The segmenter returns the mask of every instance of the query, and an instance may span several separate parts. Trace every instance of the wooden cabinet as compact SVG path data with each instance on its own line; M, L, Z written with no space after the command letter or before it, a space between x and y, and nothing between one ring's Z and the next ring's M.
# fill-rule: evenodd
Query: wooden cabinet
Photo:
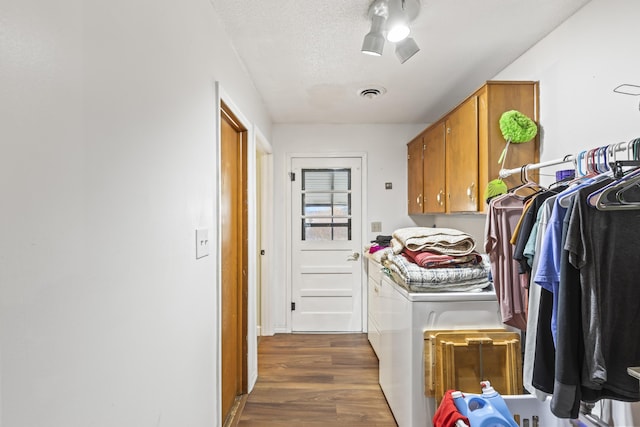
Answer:
M446 206L445 157L445 122L440 122L430 127L424 132L423 141L423 166L424 212L435 213L444 213Z
M410 142L408 146L407 162L408 166L408 214L420 214L424 212L423 205L423 136L421 134Z
M469 98L450 114L446 120L446 144L447 212L453 212L477 211L478 205L478 97L474 95Z
M445 123L441 122L428 128L415 138L408 145L408 214L434 213L444 213L446 206L445 200L446 196L445 167Z
M539 119L538 102L538 83L527 81L492 81L485 84L443 117L430 126L408 144L408 187L409 191L408 214L439 213L484 212L486 205L483 194L488 182L499 177L500 166L498 159L506 143L499 127L499 120L504 111L517 110L529 117L537 123ZM539 137L529 142L510 146L504 167L508 169L539 161ZM505 182L509 188L518 184L518 177L505 178ZM422 159L421 165L417 159Z

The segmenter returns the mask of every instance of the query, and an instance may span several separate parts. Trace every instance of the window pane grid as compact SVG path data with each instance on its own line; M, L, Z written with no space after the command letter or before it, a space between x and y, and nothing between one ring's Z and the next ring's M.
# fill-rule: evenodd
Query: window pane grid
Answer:
M302 240L351 240L351 219L349 218L346 223L326 222L307 222L305 218L302 221Z
M302 240L351 240L351 169L302 169L301 223L302 227Z

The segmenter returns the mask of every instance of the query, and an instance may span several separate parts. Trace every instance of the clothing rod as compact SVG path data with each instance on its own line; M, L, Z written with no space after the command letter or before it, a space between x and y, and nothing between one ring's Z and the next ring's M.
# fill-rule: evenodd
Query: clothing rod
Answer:
M510 169L501 169L499 172L499 178L505 178L511 175L521 172L526 169L526 171L539 169L545 167L557 165L565 163L573 162L589 150L586 150L577 155L568 155L562 158L543 162L524 165L521 167ZM610 145L609 147L614 147L614 152L625 151L629 150L630 143L626 142L619 143ZM615 153L613 157L615 158Z
M563 158L544 162L536 163L525 165L522 167L511 169L501 169L499 173L499 178L505 178L516 173L520 173L523 169L523 167L528 171L538 169L545 167L550 166L571 162L577 157L573 155L568 155Z

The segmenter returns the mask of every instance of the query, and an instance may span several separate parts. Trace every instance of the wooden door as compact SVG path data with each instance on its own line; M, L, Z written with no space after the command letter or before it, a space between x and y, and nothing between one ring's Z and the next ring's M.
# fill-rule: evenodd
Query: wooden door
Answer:
M478 96L471 96L446 118L446 165L448 208L448 212L473 212L478 211Z
M424 212L423 207L423 138L421 134L408 144L407 170L408 172L408 214L420 214Z
M445 123L442 122L429 128L424 134L423 143L424 143L423 162L423 185L424 189L423 200L424 213L444 213L446 206L445 177Z
M239 396L247 391L246 361L247 354L246 341L247 331L246 318L247 296L247 222L246 137L246 131L223 104L220 117L221 129L221 271L221 355L222 359L221 398L222 421L223 425L230 414Z
M361 236L362 194L362 161L361 157L329 158L298 158L292 158L291 170L295 175L291 184L292 252L292 304L292 332L362 332L362 240Z

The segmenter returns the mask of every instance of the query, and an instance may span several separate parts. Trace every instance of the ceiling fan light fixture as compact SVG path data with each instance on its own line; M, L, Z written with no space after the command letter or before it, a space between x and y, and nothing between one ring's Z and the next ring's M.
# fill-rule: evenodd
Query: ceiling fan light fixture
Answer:
M387 40L391 42L399 42L407 38L410 33L410 29L407 25L402 23L398 23L398 24L389 29L387 33Z
M371 29L364 38L361 50L362 53L377 56L381 56L384 48L385 39L392 43L401 44L401 46L396 46L396 52L402 64L419 50L416 43L413 39L405 44L405 41L411 32L409 25L419 14L420 6L419 0L375 0L370 4L368 15L371 20Z
M398 58L402 64L416 54L420 49L417 44L413 38L408 37L401 41L396 44L395 53Z
M372 18L372 23L370 31L364 38L361 52L370 55L377 56L381 56L383 51L385 40L383 30L385 19L383 16L374 15Z
M410 23L406 0L389 0L388 5L387 32L387 40L394 43L405 39L410 33L409 21Z
M384 37L370 33L365 36L361 50L361 52L368 55L377 56L381 56L383 51L384 45Z

